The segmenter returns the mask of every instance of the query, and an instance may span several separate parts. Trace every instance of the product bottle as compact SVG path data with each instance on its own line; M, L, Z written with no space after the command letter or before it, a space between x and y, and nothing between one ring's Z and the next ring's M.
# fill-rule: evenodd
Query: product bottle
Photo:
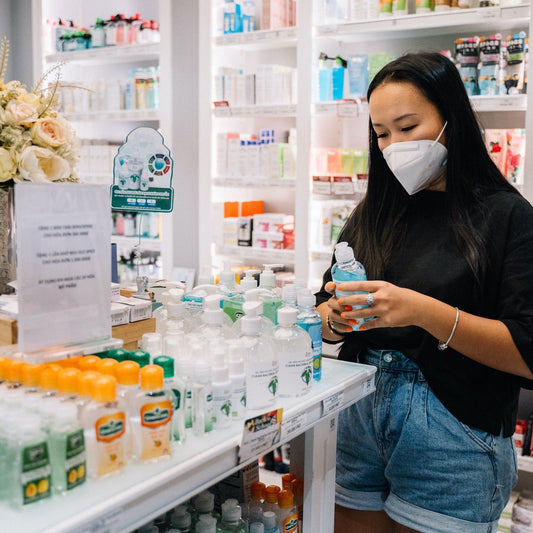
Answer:
M320 381L322 369L322 319L320 313L315 309L316 298L309 289L301 289L297 294L299 312L297 316L296 324L307 332L311 338L313 357L313 378L315 382Z
M63 494L82 484L86 481L86 463L85 442L83 430L78 418L78 411L75 403L63 402L57 407L50 431L50 455L52 474L53 491L57 494Z
M189 358L181 357L175 360L175 375L179 377L184 382L185 386L184 410L185 426L186 430L192 429L192 411L193 413L192 404L192 362Z
M291 490L281 490L278 495L278 522L281 531L289 533L297 533L298 529L298 513L295 505L294 504L294 496Z
M91 393L92 388L92 384L94 380L100 377L100 374L94 371L81 371L77 378L77 390L78 394L75 402L78 410L78 416L81 422L82 418L82 413L86 405L92 400Z
M232 329L233 323L230 317L225 313L221 307L221 297L217 294L205 296L203 304L203 312L201 316L203 323L194 333L205 339L226 339L234 336Z
M161 366L164 372L164 384L165 388L171 395L173 407L172 422L172 437L174 441L185 443L186 437L185 425L184 404L186 390L186 386L184 382L175 375L174 361L171 357L165 356L160 356L154 359L154 364Z
M265 489L265 497L263 505L263 512L264 514L269 511L275 512L277 518L278 504L278 495L281 490L280 486L274 485L268 485Z
M344 98L344 86L345 74L347 62L339 56L336 56L335 60L335 64L332 70L332 94L333 100L340 100Z
M218 286L219 292L223 294L226 298L230 298L234 296L240 292L240 288L238 286L236 282L235 272L225 263L224 269L219 275L219 281Z
M264 533L280 533L280 529L278 525L276 512L272 511L265 511L263 514Z
M232 420L243 420L246 410L246 380L245 365L242 353L239 352L238 344L229 344L229 354L228 358L229 372L229 376L231 383L231 416Z
M25 413L24 417L20 417L17 424L9 434L5 454L9 459L7 472L3 469L3 474L8 480L9 492L7 496L10 505L19 508L46 498L50 497L52 488L50 458L47 437L40 424L39 415L32 413Z
M209 516L203 516L196 522L195 529L195 533L217 533L217 521L215 517Z
M115 376L117 380L117 386L116 391L117 397L123 404L127 414L126 421L125 450L126 458L129 459L132 457L133 437L130 420L130 416L139 388L140 365L134 361L127 360L117 364L115 368Z
M214 494L208 491L203 491L198 494L194 500L194 510L192 516L192 522L196 525L199 521L207 518L215 520L215 524L220 517L214 510Z
M57 374L60 369L61 368L50 364L43 366L40 375L40 386L43 392L39 406L39 411L42 421L43 430L48 431L52 422L55 410L59 402L57 391Z
M298 308L297 301L297 288L296 284L289 283L283 286L282 291L282 305L291 307Z
M154 364L143 367L140 371L140 389L135 398L132 406L130 419L131 423L133 447L132 452L133 459L143 461L149 461L167 458L171 455L172 401L169 394L164 388L164 372L162 367Z
M170 523L171 527L177 529L181 533L188 533L192 531L191 526L192 521L191 518L191 514L187 510L187 505L180 505L174 508L170 516Z
M347 242L340 242L335 247L335 257L336 261L331 270L332 278L335 284L340 286L343 282L354 281L366 281L367 279L365 270L362 264L355 260L353 249L349 246ZM354 294L367 294L363 291L357 291L353 292L340 290L337 287L335 291L337 299ZM368 319L356 320L357 324L353 325L353 330L357 331L360 325ZM368 307L366 304L362 306L354 306L357 308L363 308Z
M282 484L281 488L283 489L281 490L288 490L292 491L292 481L297 478L294 474L290 473L286 473L281 476Z
M294 478L291 483L292 488L291 489L294 495L294 500L298 513L298 517L299 529L300 533L303 529L303 510L304 480L301 478Z
M296 325L298 310L290 307L283 307L278 310L278 326L274 329L273 340L279 363L278 394L282 397L292 397L304 395L310 391L313 381L313 356L310 336L306 331Z
M150 354L143 350L139 349L131 352L130 353L128 357L128 360L134 361L138 363L141 369L142 368L150 363Z
M266 294L268 300L272 300L267 292L270 292L260 288L247 289L243 294L245 302L257 302L261 304L261 313L260 317L261 321L261 333L267 335L271 335L275 325L276 319L272 320L264 315L264 297ZM233 325L233 329L237 338L241 333L241 325L240 318L245 315L243 313L236 321ZM271 312L274 307L277 311L277 301L275 304L271 306ZM281 305L281 298L280 303Z
M97 17L95 25L92 28L91 33L92 37L91 42L91 48L100 48L106 46L106 42L105 35L106 33L103 20Z
M231 499L224 502L221 507L221 519L217 527L217 533L248 533L247 523L242 519L241 515L242 511L236 500Z
M212 376L213 416L213 425L214 429L219 429L227 427L231 424L232 418L232 407L231 403L232 393L232 385L229 376L229 370L227 365L223 360L221 365L213 365L211 374Z
M106 476L120 472L126 464L125 446L126 442L126 414L121 404L117 401L116 392L116 377L104 375L95 379L92 384L92 401L82 410L82 422L86 444L88 476L92 478Z
M257 288L257 282L253 276L260 272L257 270L248 269L246 272L240 283L240 288L242 292L234 296L223 301L223 310L231 319L234 322L244 314L243 308L243 304L245 300L243 293L248 290Z
M333 97L332 92L332 69L328 67L327 63L327 59L322 59L322 53L321 58L319 62L318 73L318 102L328 102L332 101Z
M141 338L141 349L146 352L150 353L150 362L154 363L153 362L154 358L163 355L162 350L162 338L161 334L154 332L144 333Z
M194 435L202 435L213 430L213 401L211 381L211 369L209 363L204 360L195 360L192 365L192 424Z
M265 531L265 527L263 523L261 522L256 521L249 524L249 533L264 533Z
M241 319L241 340L245 367L247 388L246 401L248 409L259 409L270 406L277 398L279 364L277 356L271 340L267 336L260 333L261 319L259 315L262 304L258 302L244 302L243 307L245 314Z
M281 308L282 302L281 297L277 289L276 276L272 269L278 267L284 266L280 264L264 264L264 269L260 276L260 281L259 288L263 290L260 297L263 303L263 315L269 319L275 324L277 324L277 311L280 306Z
M263 502L265 494L265 490L266 486L264 483L258 481L252 483L250 487L250 499L248 503L247 512L247 518L250 525L255 522L261 522L263 513Z

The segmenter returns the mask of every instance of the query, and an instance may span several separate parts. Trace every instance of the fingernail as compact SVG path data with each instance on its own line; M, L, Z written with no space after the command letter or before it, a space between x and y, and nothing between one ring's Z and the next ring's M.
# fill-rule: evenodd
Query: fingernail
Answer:
M352 306L348 306L350 305L344 307L345 312L346 311L351 311L353 310Z
M338 299L337 302L338 305L342 305L342 303L340 299Z
M357 323L357 321L352 319L350 319L349 322L351 325L356 325Z
M340 315L342 318L346 318L344 311L343 313L340 314Z
M337 285L336 288L340 289L341 291L342 289L342 285Z
M353 328L351 326L347 326L346 331L348 333L353 331Z

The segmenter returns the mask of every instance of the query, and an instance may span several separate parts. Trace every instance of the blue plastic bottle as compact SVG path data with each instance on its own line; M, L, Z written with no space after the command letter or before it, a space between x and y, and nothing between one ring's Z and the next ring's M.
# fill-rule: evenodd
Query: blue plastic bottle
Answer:
M367 281L366 272L362 264L355 260L353 249L349 246L347 242L339 242L335 247L335 255L336 261L331 270L333 281L337 285L350 281ZM364 291L343 291L336 288L335 294L337 298L348 296L354 294L368 294ZM352 326L353 331L358 331L360 326L369 319L358 319L356 324ZM367 304L362 306L356 306L353 308L361 309L369 306Z
M299 311L297 318L296 324L308 332L311 338L313 355L313 379L316 383L321 380L322 359L322 319L320 313L315 309L316 298L310 289L301 289L297 295Z

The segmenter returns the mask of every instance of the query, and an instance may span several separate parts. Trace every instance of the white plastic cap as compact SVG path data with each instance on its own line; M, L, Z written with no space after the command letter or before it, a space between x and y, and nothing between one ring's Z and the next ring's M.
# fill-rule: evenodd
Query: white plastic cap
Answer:
M241 519L241 507L239 506L237 501L232 499L233 500L227 500L223 503L221 507L222 513L222 519L229 522L235 522Z
M207 515L202 515L196 524L195 529L195 533L216 533L217 521L215 517Z
M173 510L171 517L171 525L179 529L185 529L190 527L191 523L191 516L187 509L185 505L180 505Z
M184 294L184 290L177 288L172 288L167 291L169 298L168 303L172 302L173 303L178 303L182 301Z
M162 354L162 338L161 334L153 332L142 334L141 343L141 348L150 354L151 358Z
M241 332L245 335L255 335L259 332L261 325L261 319L259 315L262 314L263 308L263 302L243 302L243 310L245 314L240 320L241 328Z
M263 522L265 529L272 529L276 527L277 523L277 519L276 514L272 511L265 511L263 514Z
M342 263L348 262L354 260L355 258L353 250L348 244L348 243L343 241L336 244L335 249L335 257L337 262Z
M272 269L275 268L279 268L283 266L282 264L264 264L264 269L260 276L260 287L266 288L268 289L272 289L276 288L276 276Z
M315 295L310 291L312 290L305 288L307 289L299 289L297 296L298 306L303 307L314 307L316 304L316 299Z
M277 311L277 319L279 325L285 327L289 327L293 326L296 322L298 314L298 309L289 306L280 307Z
M214 494L208 491L203 491L198 494L194 501L195 509L200 513L207 513L211 512L214 508Z
M214 294L205 297L203 301L204 313L203 320L204 318L204 323L212 325L221 325L223 322L223 311L220 305L220 295Z
M259 273L259 271L257 270L250 269L246 271L245 270L244 276L241 281L241 287L243 291L249 290L257 287L257 282L255 278L253 277L254 275Z
M257 522L251 522L249 526L249 533L264 533L265 529L265 527L263 523L259 522L255 521Z

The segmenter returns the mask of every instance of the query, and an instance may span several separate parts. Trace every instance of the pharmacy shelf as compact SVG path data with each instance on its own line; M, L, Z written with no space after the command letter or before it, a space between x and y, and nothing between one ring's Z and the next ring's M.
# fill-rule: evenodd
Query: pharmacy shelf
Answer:
M131 110L99 111L76 113L65 113L64 116L66 119L74 122L79 121L159 121L160 114L159 109L133 109Z
M264 263L278 262L287 265L294 264L295 258L295 254L294 250L275 249L261 248L245 246L224 246L220 247L217 247L217 255L225 256L234 258L237 257L251 261L254 260Z
M54 496L51 500L38 502L22 510L15 510L2 505L0 511L2 518L2 530L12 533L88 533L92 532L127 533L151 520L257 459L253 457L241 463L237 460L243 431L236 426L212 432L204 437L189 437L184 445L176 445L172 458L158 463L130 465L119 475L105 479L90 481L64 496ZM374 383L375 367L326 359L323 362L323 379L304 397L279 400L271 409L283 408L281 442L261 451L260 455L303 434L312 433L319 427L336 428L335 419L339 412L375 390ZM325 513L321 506L307 505L304 509L304 524L320 523L318 515ZM313 462L319 464L325 455L324 448L311 455ZM314 490L311 481L307 482L304 498ZM310 533L320 530L314 526L306 529ZM323 489L333 492L333 485Z
M296 47L297 43L297 31L294 27L271 30L259 30L254 32L229 34L221 35L214 37L214 46L237 46L242 49L249 50L254 50L269 49L291 47Z
M217 187L234 188L281 188L293 189L295 186L295 178L245 178L223 177L219 177L217 178L213 178L213 185Z
M365 114L368 115L368 104L365 97L364 101L357 99L345 99L336 101L315 103L312 110L314 115L330 115L342 118L343 117L358 117Z
M399 38L427 37L435 34L435 29L442 33L448 30L456 32L486 31L490 30L507 31L515 29L521 25L522 29L529 27L529 17L530 9L529 4L519 4L507 6L471 9L434 13L397 16L356 22L322 25L315 27L316 37L327 37L339 41L382 41L386 34L388 39Z
M156 61L159 59L160 49L159 43L150 43L146 44L138 44L119 46L114 46L99 48L93 48L68 52L59 52L45 56L46 63L66 62L95 63L103 64L108 63L116 63L144 61L152 60Z
M213 115L218 118L267 117L296 117L296 104L279 104L277 105L255 105L249 106L225 107L215 106L213 110Z

